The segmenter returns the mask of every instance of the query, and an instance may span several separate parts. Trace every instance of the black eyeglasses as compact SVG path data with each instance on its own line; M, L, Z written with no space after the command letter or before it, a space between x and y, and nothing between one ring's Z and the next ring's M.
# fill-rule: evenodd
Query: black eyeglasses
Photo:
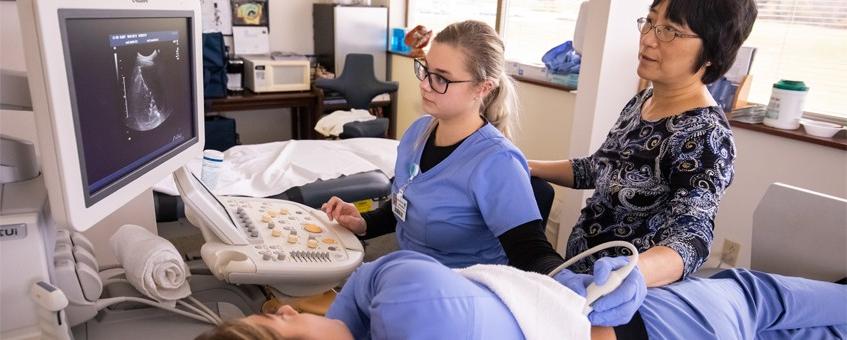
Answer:
M467 80L457 81L449 80L438 74L429 72L428 68L423 63L420 59L414 59L414 69L416 77L420 80L423 81L428 78L429 84L432 90L440 94L445 94L450 83L458 83L473 82L473 80Z
M682 33L671 27L664 25L654 25L646 18L642 17L637 19L637 23L639 32L643 35L648 33L655 28L654 32L657 38L661 41L665 42L669 42L673 41L676 37L689 38L700 38L696 35Z

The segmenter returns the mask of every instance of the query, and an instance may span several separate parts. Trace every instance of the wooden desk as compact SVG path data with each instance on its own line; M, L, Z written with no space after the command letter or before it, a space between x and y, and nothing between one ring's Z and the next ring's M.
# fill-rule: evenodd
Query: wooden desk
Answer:
M206 112L215 112L236 111L291 108L292 137L296 139L313 138L312 128L317 121L319 101L320 96L315 88L309 91L269 93L262 93L258 94L248 90L238 94L233 94L223 98L212 99L206 102Z
M349 110L349 107L343 99L326 99L322 90L314 87L310 91L292 92L266 93L257 94L247 90L238 94L233 94L223 98L210 99L206 103L206 112L214 112L237 111L269 109L291 108L292 139L320 139L325 137L319 135L314 130L314 126L323 114L338 110ZM384 116L390 120L388 134L390 138L395 138L393 111L392 106L394 93L390 95L392 99L386 100L377 100L371 103L371 108L383 107Z

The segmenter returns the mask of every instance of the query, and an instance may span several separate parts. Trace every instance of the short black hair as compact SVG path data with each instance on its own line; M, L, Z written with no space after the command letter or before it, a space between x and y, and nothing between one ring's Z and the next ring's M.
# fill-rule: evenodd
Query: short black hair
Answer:
M667 1L666 19L677 24L686 25L701 38L703 45L694 68L695 72L708 62L710 63L701 79L704 84L709 84L721 78L731 67L736 57L737 52L751 32L758 12L755 0L654 0L649 8L653 9L664 1Z

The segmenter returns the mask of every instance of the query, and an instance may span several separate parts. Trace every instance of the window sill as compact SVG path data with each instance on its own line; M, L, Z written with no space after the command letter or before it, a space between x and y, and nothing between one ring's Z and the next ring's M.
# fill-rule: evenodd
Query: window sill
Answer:
M409 54L392 50L386 50L387 53L391 55L395 55L408 58L415 59Z
M569 92L574 92L578 89L575 88L552 82L533 79L517 75L509 75L514 79L518 81L552 89L564 91Z
M793 130L787 130L775 128L762 124L753 124L729 120L730 124L733 128L741 128L778 136L796 140L811 143L843 150L847 150L847 138L844 131L840 131L832 138L826 138L814 136L806 133L803 127Z

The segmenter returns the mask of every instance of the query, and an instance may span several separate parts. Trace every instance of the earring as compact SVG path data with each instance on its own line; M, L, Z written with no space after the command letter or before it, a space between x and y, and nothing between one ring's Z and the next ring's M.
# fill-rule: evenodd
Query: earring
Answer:
M708 60L705 64L706 67L707 65L707 67L712 65L713 64L709 61Z

